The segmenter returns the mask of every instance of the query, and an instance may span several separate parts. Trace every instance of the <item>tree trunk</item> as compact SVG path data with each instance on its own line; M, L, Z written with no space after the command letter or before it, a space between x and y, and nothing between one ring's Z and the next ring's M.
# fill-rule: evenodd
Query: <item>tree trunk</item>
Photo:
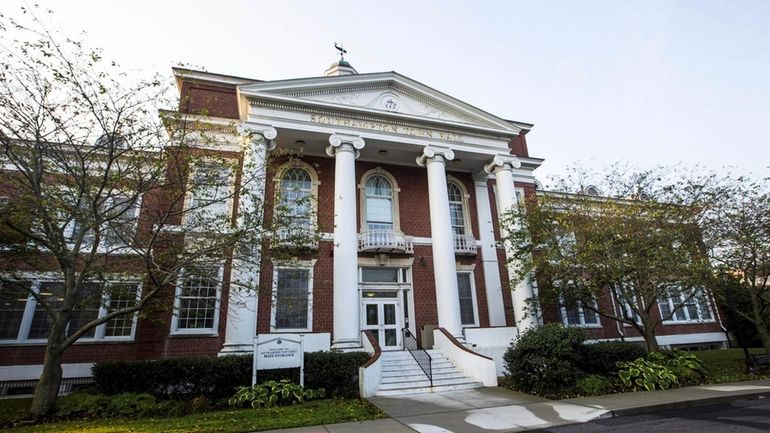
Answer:
M62 370L62 357L63 351L61 347L61 340L63 340L63 328L55 325L53 325L47 345L43 369L41 376L36 386L30 410L30 416L35 419L40 419L49 417L54 412L57 398L63 375Z
M763 348L766 354L770 354L770 331L768 331L767 325L762 321L761 323L757 323L755 327L756 327L759 336L762 342Z
M648 354L649 353L661 351L657 341L654 330L650 330L646 328L641 332L644 339Z

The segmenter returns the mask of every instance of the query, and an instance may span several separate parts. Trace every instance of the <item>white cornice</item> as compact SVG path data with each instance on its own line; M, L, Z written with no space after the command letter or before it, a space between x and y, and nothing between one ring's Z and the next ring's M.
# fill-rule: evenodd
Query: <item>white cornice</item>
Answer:
M384 72L385 73L363 74L334 77L321 77L273 81L249 84L240 86L240 93L245 96L324 106L348 110L383 113L379 110L371 110L337 104L326 103L288 96L280 94L305 90L367 86L379 84L394 84L444 105L451 109L476 119L481 123L486 123L495 127L483 127L479 125L470 125L458 122L448 122L436 119L392 113L387 114L396 117L416 118L420 120L472 128L481 128L506 135L517 135L523 130L519 126L434 89L394 72Z

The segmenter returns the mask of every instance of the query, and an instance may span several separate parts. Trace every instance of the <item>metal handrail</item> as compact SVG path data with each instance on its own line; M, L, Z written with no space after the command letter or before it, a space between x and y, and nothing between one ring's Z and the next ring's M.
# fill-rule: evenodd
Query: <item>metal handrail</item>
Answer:
M432 359L425 349L420 348L416 339L406 326L402 330L404 337L404 348L409 351L412 356L429 379L430 385L433 388L432 365Z

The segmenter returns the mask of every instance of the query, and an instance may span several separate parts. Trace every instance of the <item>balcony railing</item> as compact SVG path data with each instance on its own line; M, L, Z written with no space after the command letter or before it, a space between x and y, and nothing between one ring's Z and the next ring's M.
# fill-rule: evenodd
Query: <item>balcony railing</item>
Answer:
M363 232L358 235L358 247L359 251L374 252L397 252L413 254L413 241L411 236L407 236L390 229L379 229Z
M454 246L455 254L462 255L475 255L477 254L475 238L471 235L464 235L454 234Z

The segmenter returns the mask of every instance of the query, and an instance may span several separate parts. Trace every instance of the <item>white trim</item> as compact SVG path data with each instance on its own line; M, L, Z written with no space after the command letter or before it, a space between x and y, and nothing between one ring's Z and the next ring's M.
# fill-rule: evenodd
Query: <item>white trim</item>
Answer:
M664 335L656 335L656 339L660 346L682 345L691 344L718 343L725 344L728 340L724 332L709 332L707 333L694 333L686 334ZM623 341L638 342L642 342L644 341L643 337L637 336L632 337L625 337ZM589 340L589 342L606 341L617 341L621 338L611 338L607 339Z
M665 301L672 312L671 317L661 322L664 326L688 324L703 324L716 323L716 319L711 304L710 298L704 290L699 290L703 292L703 296L707 304L706 307L712 319L701 319L703 314L702 307L697 299L697 294L693 295L690 300L694 301L697 310L698 318L694 319L690 317L690 313L684 302L685 294L679 289L676 293L679 297L679 308L675 308L677 304L675 304L670 294L657 299L657 303L658 311L661 317L663 316L661 309L661 301ZM675 312L682 310L687 319L678 319Z
M464 183L459 179L447 173L447 184L456 186L459 189L462 196L461 203L464 222L464 235L470 235L475 237L473 230L473 226L470 213L470 195Z
M313 326L313 299L314 277L314 267L317 260L313 260L278 263L274 262L273 266L272 289L272 296L270 320L270 328L271 332L312 332ZM308 298L307 309L307 327L303 328L276 328L276 321L277 295L278 275L278 271L282 269L299 269L308 271L308 281L307 294Z
M184 268L180 270L175 289L174 308L172 315L170 335L180 335L187 336L191 335L200 336L215 336L219 335L219 331L220 307L224 266L220 263L218 266L218 286L216 292L213 323L211 328L189 328L179 329L178 326L180 306L180 294L186 271Z

